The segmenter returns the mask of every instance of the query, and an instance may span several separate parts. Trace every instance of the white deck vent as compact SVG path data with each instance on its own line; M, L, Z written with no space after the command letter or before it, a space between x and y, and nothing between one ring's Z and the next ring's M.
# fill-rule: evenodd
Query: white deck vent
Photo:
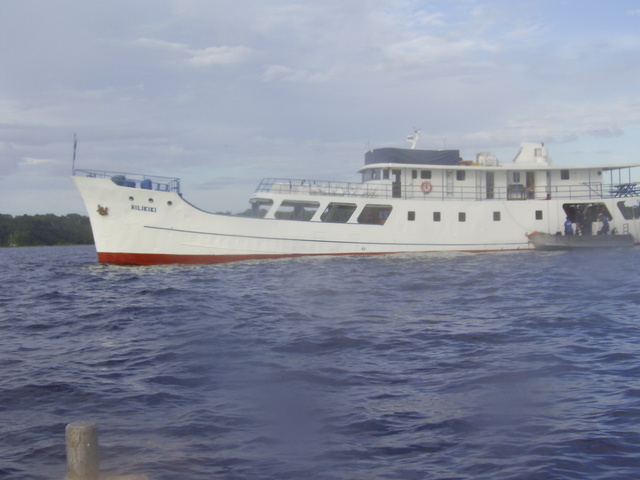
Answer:
M476 155L476 161L479 165L484 166L498 166L499 162L498 158L493 154L489 152L481 152Z

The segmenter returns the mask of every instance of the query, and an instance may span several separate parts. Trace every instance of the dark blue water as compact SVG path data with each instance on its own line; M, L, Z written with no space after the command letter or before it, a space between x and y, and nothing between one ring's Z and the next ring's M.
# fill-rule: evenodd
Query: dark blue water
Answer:
M0 479L62 479L65 473L64 427L67 423L83 419L99 424L102 466L103 474L147 473L153 479L621 479L640 478L640 300L639 249L589 253L440 254L409 256L310 258L203 266L118 267L97 264L94 249L86 247L0 249Z

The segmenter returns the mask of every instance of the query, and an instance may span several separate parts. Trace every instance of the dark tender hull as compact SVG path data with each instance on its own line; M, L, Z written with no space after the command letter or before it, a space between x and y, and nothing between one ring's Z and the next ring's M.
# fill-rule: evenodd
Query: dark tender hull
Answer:
M544 233L535 232L527 236L536 249L543 250L563 250L593 248L609 248L630 247L634 246L635 242L634 238L631 234L613 235L552 235Z

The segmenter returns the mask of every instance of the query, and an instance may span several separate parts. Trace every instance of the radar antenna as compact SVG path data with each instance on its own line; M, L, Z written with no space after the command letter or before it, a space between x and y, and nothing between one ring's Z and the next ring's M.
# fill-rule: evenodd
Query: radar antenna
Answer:
M406 141L411 144L411 149L415 149L418 141L421 130L414 127L414 134L407 136Z

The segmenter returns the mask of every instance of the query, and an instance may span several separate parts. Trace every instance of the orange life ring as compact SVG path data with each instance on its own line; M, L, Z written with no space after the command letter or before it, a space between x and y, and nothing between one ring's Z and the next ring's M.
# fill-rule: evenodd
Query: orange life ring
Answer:
M425 194L429 194L432 190L433 188L431 182L427 181L423 181L420 187L421 191Z

